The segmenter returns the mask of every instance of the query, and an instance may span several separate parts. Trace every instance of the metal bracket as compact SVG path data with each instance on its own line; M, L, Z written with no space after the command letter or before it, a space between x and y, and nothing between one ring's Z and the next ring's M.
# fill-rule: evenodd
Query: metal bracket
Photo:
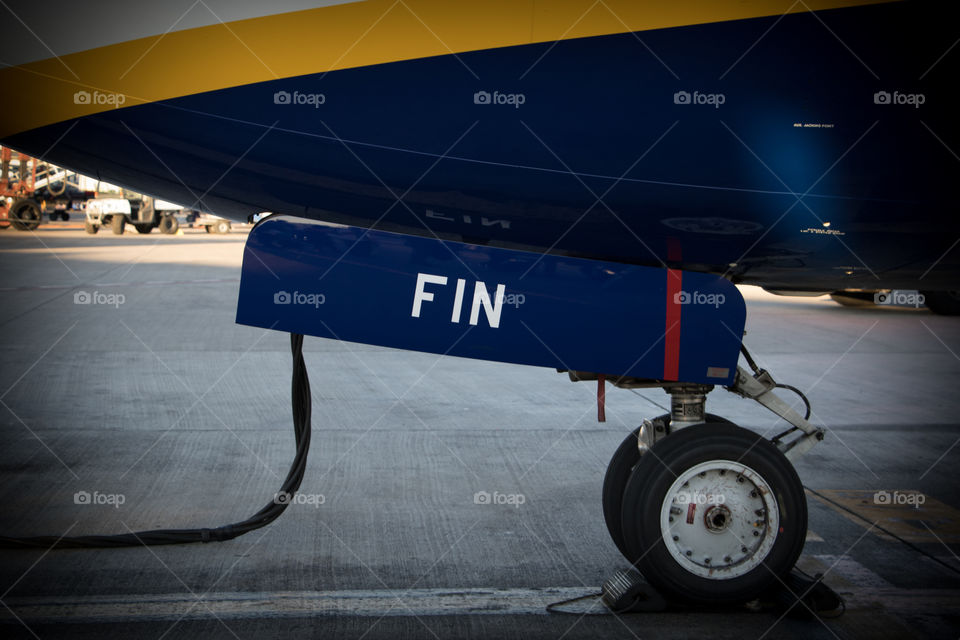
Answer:
M668 428L660 418L657 418L652 420L648 419L644 420L638 432L638 449L643 456L658 441L666 437L669 432Z
M825 429L816 427L775 394L776 383L768 372L762 369L753 374L738 366L734 383L726 389L745 398L755 400L793 426L793 428L772 439L789 460L795 461L825 437ZM788 442L781 441L781 438L797 430L803 431L801 435Z

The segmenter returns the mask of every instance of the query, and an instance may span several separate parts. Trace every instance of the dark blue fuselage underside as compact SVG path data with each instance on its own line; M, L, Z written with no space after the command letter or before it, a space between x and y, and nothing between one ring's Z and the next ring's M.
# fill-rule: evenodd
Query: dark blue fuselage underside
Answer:
M960 148L951 82L957 77L957 56L947 56L921 80L917 79L956 39L948 20L903 3L701 25L488 50L282 79L110 111L22 133L3 143L38 156L63 135L47 156L50 161L105 180L233 219L269 211L391 231L621 262L732 274L736 280L776 288L833 290L847 288L957 288L960 253L955 250L930 269L960 234L951 181L960 166L947 147ZM874 103L878 91L925 95L923 106ZM523 105L475 103L476 92L523 95ZM275 93L323 94L323 105L276 103ZM676 92L688 92L692 102L722 93L722 105L677 103Z

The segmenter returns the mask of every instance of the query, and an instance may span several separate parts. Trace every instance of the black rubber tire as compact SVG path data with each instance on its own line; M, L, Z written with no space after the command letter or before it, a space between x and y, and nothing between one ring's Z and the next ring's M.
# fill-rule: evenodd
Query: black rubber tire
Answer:
M602 493L602 506L607 529L613 541L622 554L626 557L627 553L622 531L622 503L625 488L635 465L639 462L641 456L638 447L638 434L641 427L637 427L621 444L613 455L608 465L604 479ZM708 413L706 415L707 422L733 424L724 418ZM658 417L668 428L670 423L670 415L666 414Z
M931 312L941 315L953 316L960 315L960 291L957 290L953 291L922 291L926 305Z
M134 223L134 226L137 232L141 234L149 234L153 229L155 225L151 223Z
M226 234L230 232L230 225L229 221L223 220L217 222L213 227L215 233L222 234Z
M119 214L114 214L111 218L111 228L112 232L116 235L121 235L124 233L126 224L126 216Z
M206 225L204 226L206 233L211 234L214 232L213 227L212 225Z
M758 434L730 424L704 424L683 429L658 442L649 454L641 458L628 481L623 500L623 531L630 560L649 582L668 597L700 604L735 604L757 598L792 569L804 546L807 527L807 507L803 486L792 465L774 445ZM775 541L766 558L752 570L741 576L725 580L696 576L679 565L666 549L660 527L660 510L667 491L677 476L695 465L712 460L737 461L755 470L770 487L778 504L780 525Z
M70 217L70 213L66 212L61 212L60 215L60 219L65 222L69 221L71 216Z
M89 219L85 220L84 229L86 233L92 235L96 234L99 230L99 225L94 224L93 224Z
M175 234L179 228L179 223L176 217L172 215L163 215L160 220L158 227L161 232L165 234Z
M38 227L42 220L42 214L39 205L31 199L27 198L22 198L12 203L9 210L8 216L15 229L23 231L33 231Z

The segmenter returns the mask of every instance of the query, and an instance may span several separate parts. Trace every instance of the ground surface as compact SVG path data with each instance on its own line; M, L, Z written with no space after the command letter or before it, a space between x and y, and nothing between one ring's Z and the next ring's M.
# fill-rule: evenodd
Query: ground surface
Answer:
M829 436L797 465L804 484L834 503L809 493L810 531L801 565L822 572L849 603L840 619L800 621L744 611L683 611L615 617L544 615L546 602L591 592L624 562L605 532L599 496L605 465L617 445L642 418L659 415L663 392L608 391L607 423L596 423L594 387L542 369L448 358L307 338L305 349L313 387L314 441L302 492L314 502L294 505L272 526L224 544L119 550L0 552L0 621L4 637L298 637L430 638L434 637L577 638L611 637L816 638L956 637L960 634L960 501L956 472L960 459L960 319L938 317L920 309L845 309L826 299L778 298L748 287L747 345L777 378L808 391L817 421L829 427ZM37 233L0 232L0 359L0 499L0 534L102 533L175 526L215 526L244 518L271 499L293 456L287 336L233 323L245 232L216 236L190 230L180 236L85 234L72 225L44 225ZM709 410L760 432L780 428L767 411L718 389L708 400ZM877 490L923 493L924 505L876 505ZM520 506L475 504L474 494L481 492L523 495ZM76 504L78 491L105 500L124 504Z

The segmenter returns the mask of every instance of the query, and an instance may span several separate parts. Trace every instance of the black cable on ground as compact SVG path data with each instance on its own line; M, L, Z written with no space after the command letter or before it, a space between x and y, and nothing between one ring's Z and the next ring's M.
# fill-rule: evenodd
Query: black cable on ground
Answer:
M551 603L546 606L546 612L567 615L574 615L579 617L592 616L605 616L614 615L620 612L613 611L605 607L601 610L597 611L578 612L562 610L560 607L593 598L599 598L603 595L602 592L596 592L573 598Z
M296 447L294 460L280 489L272 501L247 519L231 524L214 528L176 529L163 529L112 535L93 535L69 537L46 536L24 537L12 537L0 536L0 548L101 548L149 545L166 545L230 540L271 523L287 508L291 498L300 486L305 471L310 441L311 425L311 393L307 370L302 354L303 335L291 334L291 348L293 363L291 398Z

